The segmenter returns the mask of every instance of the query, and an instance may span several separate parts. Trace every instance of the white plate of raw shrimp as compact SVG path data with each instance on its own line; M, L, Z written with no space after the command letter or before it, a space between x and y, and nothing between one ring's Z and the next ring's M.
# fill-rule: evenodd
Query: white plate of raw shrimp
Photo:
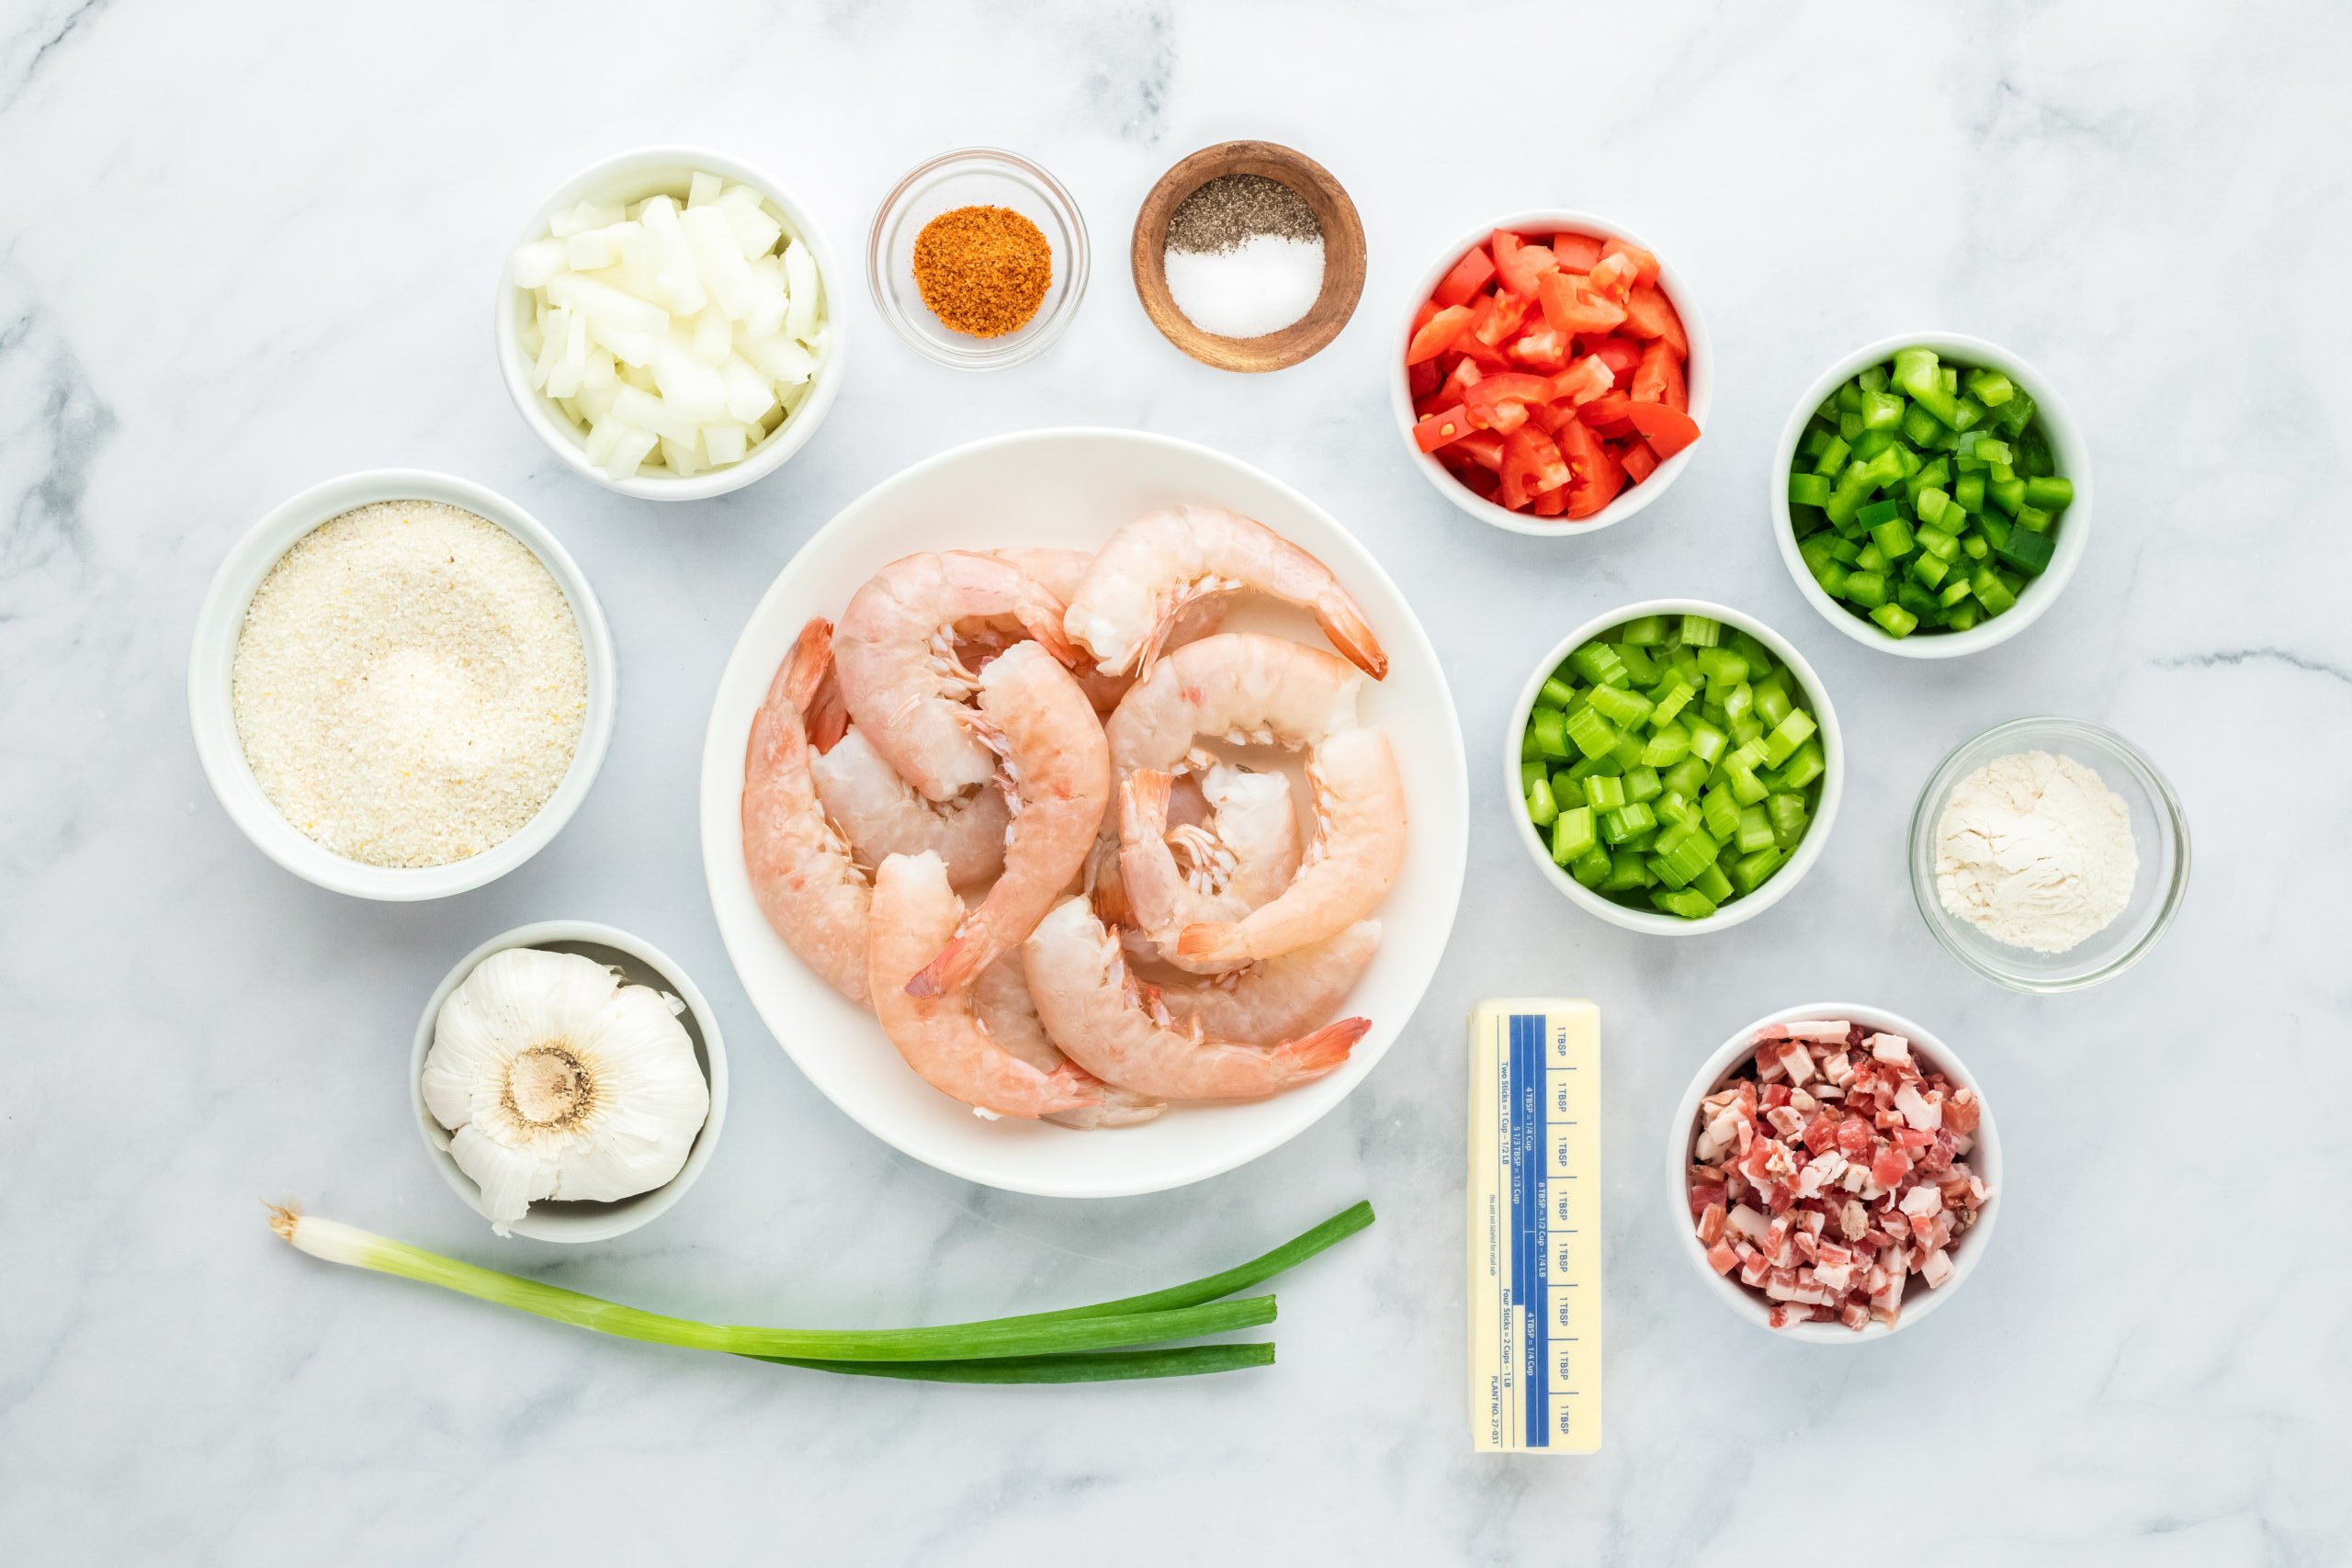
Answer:
M700 792L704 861L721 934L752 1003L804 1074L837 1106L899 1150L955 1176L1008 1190L1048 1196L1108 1197L1162 1190L1222 1173L1272 1150L1311 1125L1372 1071L1411 1018L1442 956L1459 900L1466 862L1467 786L1459 723L1434 650L1401 592L1372 556L1328 513L1290 488L1240 461L1191 443L1137 432L1070 428L1018 434L964 446L913 466L845 507L798 552L755 608L720 681L707 737ZM789 947L770 924L745 859L746 757L755 721L813 617L839 620L854 594L886 565L925 551L1097 550L1124 525L1164 507L1219 508L1256 519L1327 567L1386 655L1385 679L1362 682L1356 717L1388 737L1408 825L1394 880L1376 909L1378 944L1336 1011L1370 1021L1336 1069L1260 1099L1177 1101L1148 1121L1082 1130L1046 1121L983 1115L917 1076L868 1009L847 998ZM1229 596L1222 629L1289 637L1326 656L1334 650L1315 615L1253 594ZM1247 767L1297 778L1296 759L1266 748L1216 748ZM909 920L952 919L901 886L875 897ZM1001 683L1011 689L1017 660L1005 660Z

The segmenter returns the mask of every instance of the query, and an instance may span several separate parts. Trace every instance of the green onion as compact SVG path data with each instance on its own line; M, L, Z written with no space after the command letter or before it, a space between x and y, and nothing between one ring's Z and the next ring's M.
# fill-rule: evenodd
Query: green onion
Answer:
M1225 1356L1155 1352L1144 1357L1109 1357L1089 1353L1263 1325L1275 1318L1273 1296L1220 1299L1284 1271L1374 1222L1369 1203L1359 1203L1263 1255L1225 1271L1164 1290L1070 1309L925 1328L860 1331L797 1330L713 1325L642 1311L544 1283L467 1264L334 1222L272 1207L271 1227L299 1249L330 1262L388 1273L615 1337L871 1375L977 1382L1072 1382L1193 1374L1270 1363L1272 1350L1263 1344L1200 1347Z

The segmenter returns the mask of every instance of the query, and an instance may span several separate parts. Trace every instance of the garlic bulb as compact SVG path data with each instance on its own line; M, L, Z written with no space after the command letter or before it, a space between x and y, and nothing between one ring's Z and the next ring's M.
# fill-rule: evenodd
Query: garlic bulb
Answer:
M494 1231L504 1236L537 1199L614 1201L657 1188L676 1175L709 1111L709 1093L688 1034L673 1011L673 1001L643 986L624 984L616 971L579 954L512 948L483 960L449 996L439 1012L421 1082L427 1109L454 1135L450 1151L458 1166L480 1186Z

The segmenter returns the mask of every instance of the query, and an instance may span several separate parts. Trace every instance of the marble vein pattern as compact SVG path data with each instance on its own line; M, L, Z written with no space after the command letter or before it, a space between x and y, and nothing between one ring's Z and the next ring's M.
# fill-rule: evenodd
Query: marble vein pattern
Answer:
M2352 321L2352 13L2324 2L1430 8L1271 0L328 6L22 0L0 7L0 1544L9 1563L541 1562L1745 1563L1833 1529L1928 1563L2325 1564L2352 1557L2352 1277L2333 1216L2346 1189L2352 616L2346 615ZM1001 431L1075 423L1165 430L1258 462L1332 510L1407 583L1454 685L1476 784L1469 886L1444 967L1404 1040L1345 1106L1277 1154L1193 1190L1090 1205L977 1190L899 1157L831 1108L768 1040L726 963L702 883L693 803L708 693L762 588L826 516L917 457ZM393 464L448 469L514 496L560 533L602 592L625 671L617 736L594 794L546 853L492 886L435 906L363 906L277 871L216 807L188 741L185 664L198 601L229 545L279 499L340 472ZM690 509L616 498L561 469L511 412L490 350L491 287L519 218L580 165L657 140L725 147L776 171L855 258L876 200L907 166L956 144L1002 144L1040 159L1075 191L1097 247L1090 298L1052 353L985 379L940 370L895 340L854 287L848 380L819 439L765 482ZM1961 1047L1997 1106L2013 1178L2003 1224L1966 1296L1913 1335L1854 1352L1777 1344L1710 1302L1677 1255L1657 1151L1689 1073L1735 1025L1777 1004L1842 994L1919 1016ZM1711 941L1649 942L1582 917L1529 868L1488 783L1520 674L1571 623L1664 592L1728 600L1788 634L1817 665L1852 743L1849 800L1819 868L1770 915ZM1835 636L1789 582L1769 534L1770 451L1792 398L1853 344L1915 328L1966 331L2017 348L2064 388L2097 454L2097 532L2065 601L2024 636L1969 661L1910 665ZM1634 524L1580 542L1477 528L1412 474L1388 412L1385 376L1413 281L1455 233L1531 204L1613 214L1668 251L1702 299L1722 366L1715 413L1690 475ZM421 1157L401 1079L417 1008L456 955L510 925L557 916L616 922L673 953L707 990L731 1037L733 1109L716 1161L676 1212L624 1241L573 1249L495 1241ZM870 1325L986 1315L1139 1290L1220 1265L1365 1195L1380 1224L1282 1284L1275 1368L1192 1383L998 1392L842 1381L600 1339L295 1257L262 1224L276 1200L576 1288L715 1320ZM1481 996L1589 995L1605 1017L1608 1441L1588 1461L1474 1459L1463 1409L1463 1014ZM1902 866L1915 794L1947 749L1997 720L2045 711L2112 725L2169 772L2198 834L2188 908L2150 963L2086 995L2028 999L1962 973L1918 923ZM1328 352L1276 377L1228 377L1183 359L1148 327L1123 262L1134 207L1175 157L1235 135L1295 144L1350 186L1372 255L1362 310Z

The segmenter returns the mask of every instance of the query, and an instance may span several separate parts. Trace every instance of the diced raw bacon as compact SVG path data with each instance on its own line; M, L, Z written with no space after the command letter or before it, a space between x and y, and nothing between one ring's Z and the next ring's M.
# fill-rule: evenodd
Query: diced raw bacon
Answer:
M1841 1021L1821 1020L1760 1026L1736 1075L1704 1100L1697 1119L1688 1193L1697 1237L1711 1268L1764 1293L1774 1325L1832 1320L1853 1329L1899 1321L1905 1287L1915 1272L1932 1289L1956 1272L1951 1252L1995 1194L1965 1161L1984 1116L1980 1099L1917 1055L1909 1040Z

